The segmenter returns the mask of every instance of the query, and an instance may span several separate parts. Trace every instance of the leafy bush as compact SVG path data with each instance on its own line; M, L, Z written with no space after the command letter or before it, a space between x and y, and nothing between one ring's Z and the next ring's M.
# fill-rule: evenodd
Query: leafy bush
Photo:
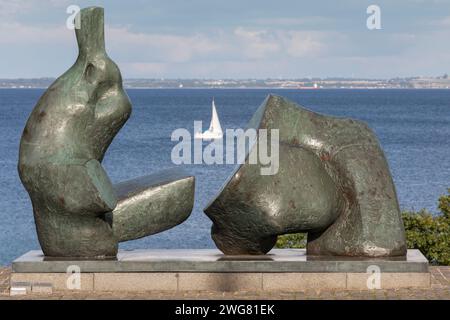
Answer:
M441 214L437 215L433 215L426 210L422 210L418 212L403 212L402 215L405 227L407 242L407 247L411 249L419 249L427 258L433 264L446 265L450 265L450 189L448 189L448 194L439 198L439 207ZM276 245L277 248L306 248L306 234L301 233L279 236Z
M425 210L423 210L417 213L411 212L404 212L402 215L404 222L406 232L407 244L408 248L419 249L427 258L432 264L446 265L450 265L450 195L440 197L439 202L440 215L433 215ZM450 189L448 191L450 194Z
M297 233L295 234L291 234L283 235L278 237L277 242L275 246L277 248L304 248L306 247L307 235L306 233Z

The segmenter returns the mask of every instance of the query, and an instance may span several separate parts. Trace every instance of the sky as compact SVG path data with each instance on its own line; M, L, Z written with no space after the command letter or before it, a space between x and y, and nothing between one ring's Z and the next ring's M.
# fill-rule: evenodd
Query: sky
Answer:
M73 64L77 56L77 50L74 32L65 26L69 14L65 11L69 5L77 5L82 8L95 5L105 7L106 46L108 54L119 66L124 78L203 78L216 79L333 77L384 78L415 76L438 76L450 72L450 0L317 0L313 1L293 0L130 0L87 1L65 0L0 0L0 78L58 77ZM369 5L378 5L381 13L381 29L369 30L366 22L370 15L366 12Z

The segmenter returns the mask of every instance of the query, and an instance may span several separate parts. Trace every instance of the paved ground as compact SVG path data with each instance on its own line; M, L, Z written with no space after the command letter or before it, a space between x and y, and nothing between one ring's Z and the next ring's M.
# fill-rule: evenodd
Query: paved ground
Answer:
M190 292L171 294L164 292L113 293L112 292L98 293L89 292L85 293L70 293L46 295L32 295L13 297L9 297L9 281L10 269L6 268L0 269L0 299L104 299L210 299L253 299L257 300L264 299L302 299L331 299L335 300L346 299L409 299L443 299L450 300L450 267L430 267L432 278L432 287L429 289L411 289L389 290L358 291L354 290L343 290L321 291L315 290L300 292L260 293L250 292L221 293L219 292Z

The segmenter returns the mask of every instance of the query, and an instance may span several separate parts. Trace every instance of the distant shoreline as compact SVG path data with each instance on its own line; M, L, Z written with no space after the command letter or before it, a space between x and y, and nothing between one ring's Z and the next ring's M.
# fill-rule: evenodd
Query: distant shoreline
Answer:
M309 90L332 89L343 90L354 89L374 90L379 89L450 89L450 78L446 74L439 77L415 77L384 79L342 78L309 78L287 79L274 79L270 78L266 79L163 79L129 78L123 80L123 86L127 89L208 89L243 89L247 90L251 89L278 90ZM54 78L32 78L4 79L0 78L0 88L15 89L47 89L56 79Z
M309 91L339 90L406 90L410 91L417 90L450 90L450 88L402 88L392 87L374 88L370 87L338 88L331 87L327 88L295 88L273 87L185 87L181 88L171 87L124 87L124 89L129 90L129 89L134 90L187 90L274 90ZM0 87L0 90L44 90L49 88L47 87L37 87L17 88L11 87Z

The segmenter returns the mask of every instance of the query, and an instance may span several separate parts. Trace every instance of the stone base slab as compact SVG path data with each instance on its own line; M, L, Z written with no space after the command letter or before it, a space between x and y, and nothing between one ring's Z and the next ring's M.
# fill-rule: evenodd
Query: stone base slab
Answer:
M95 273L82 275L79 288L72 287L73 282L69 279L69 275L50 273L11 273L11 288L17 289L21 286L32 288L31 292L35 293L40 292L34 288L49 288L49 291L96 291L100 292L109 291L137 292L150 291L169 291L173 292L186 291L254 292L267 291L276 291L283 292L302 291L314 289L321 290L347 289L352 290L419 288L430 288L430 273L382 273L380 277L380 283L378 287L369 278L370 274L354 273L119 273ZM20 282L20 286L14 284Z
M146 250L120 251L117 261L47 261L40 251L32 251L13 262L11 278L11 288L17 290L21 287L31 288L31 292L42 292L78 290L99 292L110 291L138 292L147 291L218 291L225 292L244 291L249 292L272 291L303 291L312 289L325 290L341 289L360 290L377 289L428 288L432 285L427 261L418 250L409 250L407 257L391 259L361 259L338 257L308 257L303 249L274 249L266 256L259 257L251 256L223 256L218 250ZM80 270L79 274L71 273L75 270Z

